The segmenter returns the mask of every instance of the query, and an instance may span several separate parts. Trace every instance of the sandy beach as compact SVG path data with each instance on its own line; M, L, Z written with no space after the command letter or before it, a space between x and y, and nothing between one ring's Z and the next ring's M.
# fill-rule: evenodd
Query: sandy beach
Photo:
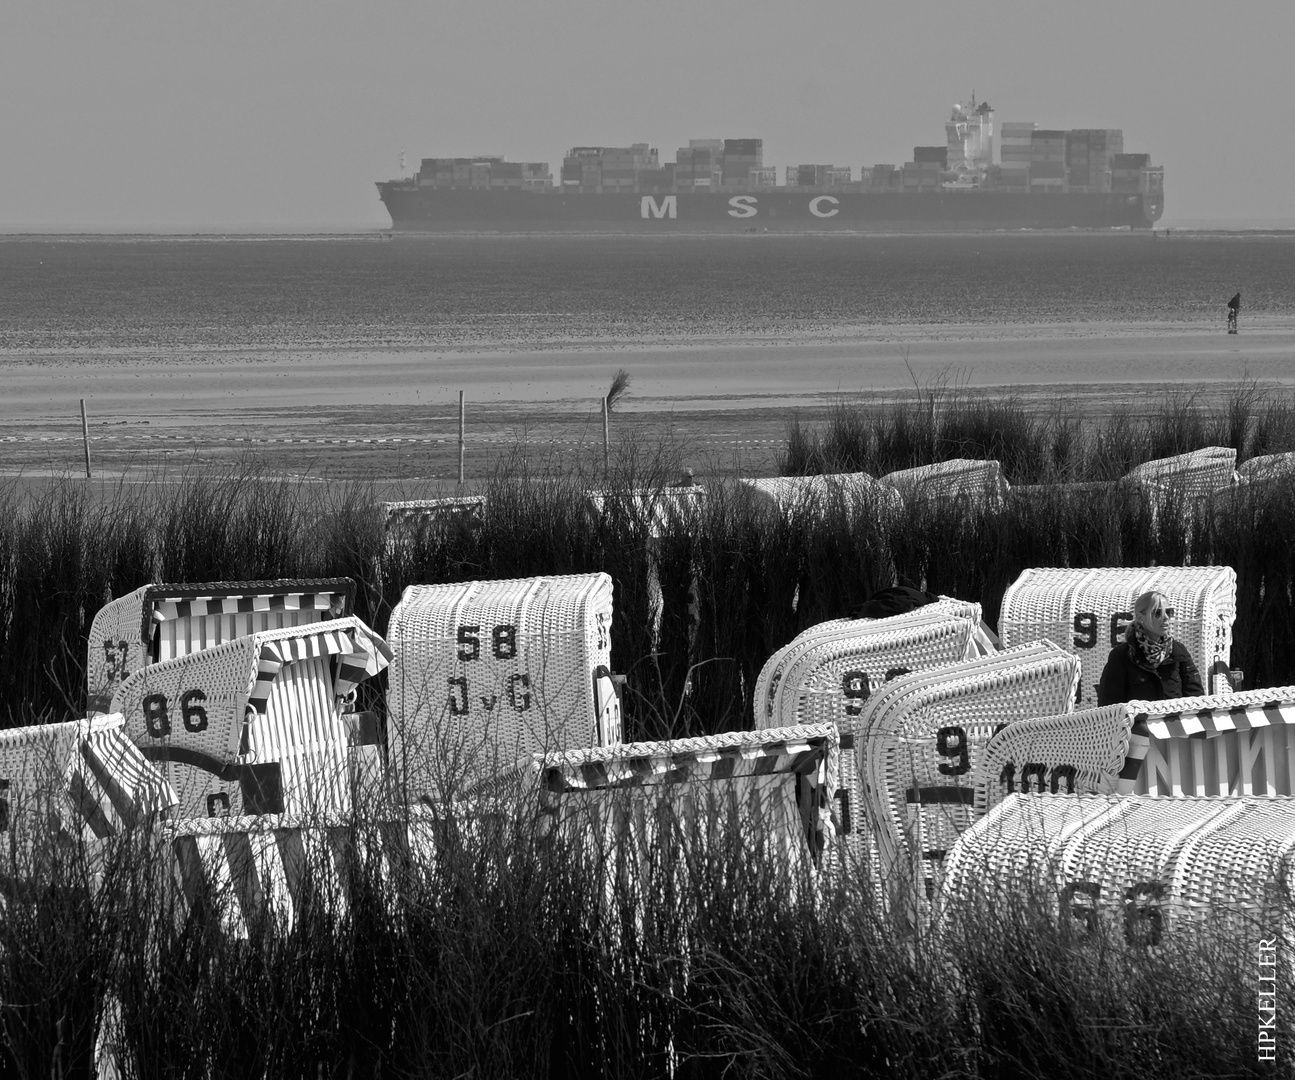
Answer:
M631 393L618 407L620 429L684 442L695 456L735 456L751 469L766 465L793 415L811 423L842 398L911 390L915 381L1017 393L1047 408L1061 398L1086 411L1173 391L1217 392L1244 378L1285 386L1295 384L1295 326L1276 319L1235 336L1188 327L1081 324L1042 326L909 326L797 339L727 337L693 342L629 340L441 350L414 347L227 350L0 353L0 469L7 473L81 468L79 399L86 399L94 455L103 470L136 468L159 455L204 459L254 447L270 461L318 474L443 477L457 453L458 391L465 392L469 456L480 471L493 451L524 440L535 448L573 449L602 443L599 398L621 366L631 374Z

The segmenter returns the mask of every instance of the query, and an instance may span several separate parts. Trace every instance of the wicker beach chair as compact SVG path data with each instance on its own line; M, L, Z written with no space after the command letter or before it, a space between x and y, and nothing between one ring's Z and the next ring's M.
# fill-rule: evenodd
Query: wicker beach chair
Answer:
M1236 469L1238 484L1253 484L1295 477L1295 451L1253 457L1238 465Z
M1191 499L1207 495L1234 482L1236 474L1236 451L1228 447L1208 447L1191 452L1147 462L1135 467L1124 476L1124 481L1152 485Z
M880 622L889 625L892 619L906 618L916 612L935 613L969 619L974 623L973 640L977 654L985 655L998 650L997 639L983 624L980 604L941 595L935 602L899 616L889 616L883 619L835 619L816 624L801 632L789 643L773 653L762 667L755 682L753 701L755 727L776 726L774 701L787 667L805 650L821 639L836 637L841 634L866 633Z
M537 797L542 835L560 835L587 850L612 878L641 886L651 865L660 865L663 852L676 874L695 872L710 861L758 854L794 875L819 864L839 832L832 794L838 789L839 739L835 725L821 725L734 732L662 742L635 743L537 755L478 784L468 795L527 801Z
M183 584L148 584L103 606L93 619L88 646L87 679L88 709L92 712L105 712L116 688L126 677L145 666L255 633L321 621L351 614L355 585L351 578L329 578Z
M863 731L856 747L857 763L864 785L869 821L876 834L882 870L888 879L910 881L917 891L912 899L921 904L924 884L928 893L945 852L972 820L974 793L971 781L995 729L1072 700L1079 669L1077 659L1045 640L976 660L906 675L885 684L871 696L859 721Z
M1226 920L1236 929L1268 940L1286 933L1280 899L1295 887L1295 798L1162 798L1145 796L1018 794L1008 797L961 836L946 860L942 899L947 912L1007 892L1047 901L1076 932L1085 936L1109 934L1132 945L1155 945L1179 926Z
M275 918L290 932L308 899L325 903L343 917L352 901L349 890L358 869L365 882L397 883L398 876L411 865L435 869L439 841L444 841L444 819L427 807L411 806L387 815L367 809L360 813L276 814L222 818L201 817L172 820L162 825L162 834L170 848L181 900L190 908L201 895L214 904L227 934L244 939L260 919Z
M613 744L621 740L620 704L610 672L612 584L606 573L408 587L391 615L387 636L394 654L388 685L389 737L393 768L411 802L422 796L442 797L461 784L479 780L522 755L573 746Z
M865 472L739 479L738 484L751 493L754 501L780 514L808 513L819 517L835 504L850 510L861 507L868 512L887 514L900 513L903 508L902 497L894 486L881 482Z
M156 762L178 792L181 816L238 816L258 813L343 811L351 805L354 772L368 776L382 750L378 728L346 709L357 684L385 669L391 655L382 639L356 618L348 617L251 635L145 667L122 682L112 700L113 711L124 713L127 733L149 759Z
M881 477L880 481L897 489L908 503L920 500L963 498L998 506L1008 493L1008 484L1002 475L1000 462L993 460L963 459L952 459L945 461L892 472Z
M974 780L977 817L1014 792L1149 794L1167 796L1295 796L1295 687L1280 687L1202 697L1129 703L1016 722L992 737Z
M1226 687L1236 607L1236 575L1232 567L1180 567L1068 569L1042 568L1025 570L1004 592L998 631L1005 647L1044 636L1079 656L1083 668L1077 705L1090 706L1096 703L1098 682L1110 652L1122 639L1138 595L1153 589L1163 593L1175 609L1173 633L1189 650L1201 674L1205 689L1220 692Z
M85 720L18 728L0 732L0 838L0 864L17 858L19 866L6 865L4 872L22 871L21 861L32 853L33 846L60 836L101 839L145 822L148 818L176 804L177 796L162 774L140 752L125 734L122 715L101 715Z

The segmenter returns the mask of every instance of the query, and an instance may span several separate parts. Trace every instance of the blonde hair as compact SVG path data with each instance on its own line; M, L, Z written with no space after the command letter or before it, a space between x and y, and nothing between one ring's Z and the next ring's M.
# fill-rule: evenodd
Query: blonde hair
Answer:
M1126 628L1125 635L1125 640L1131 644L1135 639L1135 628L1148 613L1156 606L1158 600L1161 607L1169 607L1168 600L1163 593L1153 590L1144 593L1138 597L1133 606L1133 619Z

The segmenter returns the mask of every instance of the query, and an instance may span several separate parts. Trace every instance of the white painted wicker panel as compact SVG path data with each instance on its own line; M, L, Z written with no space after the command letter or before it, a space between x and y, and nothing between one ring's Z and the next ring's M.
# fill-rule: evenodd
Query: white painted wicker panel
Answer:
M1189 497L1205 496L1232 483L1236 472L1236 451L1228 447L1207 447L1192 452L1146 462L1132 469L1123 479L1168 489Z
M858 509L887 514L900 513L903 508L902 497L896 489L863 472L856 473L738 479L738 484L750 492L755 501L780 514L809 513L819 516L831 507L839 505L849 510Z
M869 701L861 720L863 733L856 751L872 827L876 832L883 870L889 875L913 875L913 881L933 880L944 854L974 818L974 775L997 728L1017 720L1056 712L1072 699L1079 668L1077 660L1048 641L1022 645L994 656L907 675L884 685Z
M1162 798L1149 796L1013 794L963 834L947 858L942 900L948 909L1006 893L1029 896L1050 905L1083 936L1107 934L1131 944L1157 945L1165 933L1208 917L1216 926L1225 917L1242 932L1264 938L1280 937L1289 930L1274 898L1295 888L1295 798Z
M1007 484L1002 476L1000 463L995 460L967 459L952 459L945 461L892 472L881 477L881 482L897 489L907 502L935 498L963 498L991 505L1000 504L1007 491Z
M606 573L409 587L392 613L388 634L394 657L388 682L389 738L392 765L412 800L424 794L440 794L466 780L478 779L528 753L594 744L618 733L620 723L600 725L594 682L610 669L612 585Z
M1122 640L1138 595L1153 590L1163 593L1176 611L1170 631L1188 648L1201 674L1203 687L1208 693L1220 684L1210 676L1229 669L1233 626L1236 614L1236 574L1230 566L1068 569L1026 569L1005 591L999 622L999 634L1005 647L1045 636L1080 657L1082 668L1078 706L1096 706L1098 683L1111 649Z

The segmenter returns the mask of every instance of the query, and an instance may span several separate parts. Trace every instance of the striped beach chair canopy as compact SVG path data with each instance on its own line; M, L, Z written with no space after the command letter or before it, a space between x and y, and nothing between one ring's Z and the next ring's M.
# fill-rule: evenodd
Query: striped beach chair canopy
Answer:
M820 516L833 507L840 507L849 512L859 511L867 513L891 514L902 511L904 501L896 489L863 472L738 479L738 485L750 494L755 503L781 515L804 514Z
M1153 946L1181 927L1199 927L1203 922L1255 940L1279 937L1295 882L1295 798L1238 798L1015 794L1003 800L958 839L946 860L941 905L947 914L1012 895L1050 905L1064 927L1084 939L1107 936L1131 946Z
M1187 497L1205 496L1236 481L1236 452L1234 448L1214 446L1143 463L1129 471L1123 479L1133 483L1154 485Z
M667 741L624 744L537 755L482 782L470 793L475 796L536 792L543 832L577 835L603 853L632 851L645 860L658 842L661 811L686 846L734 842L793 864L817 862L822 852L833 843L838 830L833 797L838 788L839 736L834 724L735 732Z
M883 874L914 885L913 900L921 904L947 850L972 820L974 799L973 776L996 730L1014 721L1050 712L1072 700L1079 667L1077 659L1046 640L1016 647L995 655L902 676L876 690L865 706L855 753L867 800L868 818L876 835Z
M34 845L60 837L105 838L142 823L177 803L177 796L160 771L146 759L125 734L123 716L115 713L78 721L0 730L0 856L6 863L11 856L30 856Z
M179 584L148 584L103 606L93 619L88 646L87 681L88 708L92 712L106 711L117 684L145 665L177 657L250 634L321 621L351 614L355 586L352 578L339 578Z
M998 504L1006 495L1009 489L998 461L959 458L892 472L881 477L880 481L898 490L907 502L940 498L964 498L989 504Z
M1171 631L1189 650L1201 674L1205 689L1219 691L1227 685L1236 603L1236 573L1231 567L1221 566L1133 568L1033 568L1024 570L1004 593L999 620L999 634L1005 647L1045 636L1080 657L1082 671L1077 706L1090 707L1096 704L1098 683L1111 649L1123 641L1136 598L1152 589L1163 593L1175 610Z
M162 824L162 835L168 843L183 904L189 908L201 897L217 910L225 933L243 939L261 920L274 919L291 931L308 898L331 905L340 916L348 911L357 870L376 871L379 881L396 885L402 872L435 870L439 852L445 841L444 817L428 808L413 806L389 814L368 806L358 813L271 814L222 818L202 817L171 820ZM459 820L460 832L470 821Z
M220 816L289 811L342 810L350 807L350 750L358 734L373 728L350 722L344 714L357 684L380 673L392 656L381 638L354 616L253 634L145 667L121 682L113 699L113 711L124 714L127 733L147 758L159 764L179 795L181 816Z
M1295 796L1295 687L1278 687L1211 696L1123 704L1016 722L993 737L975 778L977 812L982 815L1013 792L1152 794L1160 796Z
M621 740L620 706L610 671L613 584L608 574L594 574L409 586L392 612L387 633L394 657L388 683L389 737L393 769L410 802L426 795L439 798L462 784L478 780L526 754L565 747L615 743Z

